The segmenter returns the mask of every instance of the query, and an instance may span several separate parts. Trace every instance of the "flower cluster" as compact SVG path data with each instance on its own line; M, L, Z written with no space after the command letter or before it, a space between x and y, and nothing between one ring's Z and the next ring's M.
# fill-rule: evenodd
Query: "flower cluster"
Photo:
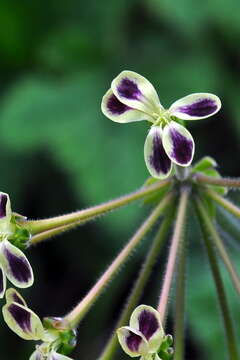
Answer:
M12 215L10 200L8 194L0 192L0 298L3 298L5 293L6 287L6 278L11 281L14 286L21 288L26 288L32 285L34 280L32 268L23 252L17 247L12 244L9 239L14 232L15 228L12 221L13 213Z
M16 290L12 289L8 289L6 292L6 304L2 310L4 319L7 324L12 331L22 338L26 340L34 340L36 341L41 340L43 343L37 346L33 354L31 355L30 360L71 360L70 358L64 355L60 354L56 351L60 346L59 333L56 329L46 329L40 319L33 311L29 309L24 299Z
M131 316L129 326L125 326L118 329L117 333L119 341L123 349L128 355L132 357L136 357L141 356L141 360L160 360L158 353L160 349L162 343L165 337L161 322L160 316L159 312L150 306L144 305L139 305L134 311Z
M165 109L161 104L155 89L147 79L137 73L130 71L123 71L111 82L111 87L104 96L102 102L102 111L107 117L116 122L123 123L146 120L152 123L152 125L146 139L144 149L144 154L146 165L151 175L156 178L166 178L171 172L173 164L185 167L189 166L193 160L195 146L194 141L189 131L182 125L177 120L194 120L203 119L213 115L220 110L221 106L220 99L215 95L208 93L196 93L183 97L172 104L169 109Z

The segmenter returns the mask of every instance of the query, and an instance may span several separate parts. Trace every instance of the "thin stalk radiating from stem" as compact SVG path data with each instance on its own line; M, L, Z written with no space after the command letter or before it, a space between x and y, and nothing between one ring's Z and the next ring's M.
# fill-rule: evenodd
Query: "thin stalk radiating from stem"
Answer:
M170 227L172 223L173 211L171 210L162 223L155 237L151 247L148 253L145 261L128 299L115 328L115 330L127 324L129 321L130 316L135 307L137 306L140 298L151 273L153 267L156 261L168 233ZM118 342L116 333L114 331L105 348L99 360L109 360L113 359L114 353L118 346Z
M197 197L195 201L198 211L199 215L200 214L206 228L217 249L219 254L229 273L236 291L240 294L240 281L239 277L231 260L225 248L224 244L217 231L201 200Z
M198 213L204 241L206 248L213 277L215 284L218 299L223 319L225 329L227 344L229 355L230 360L238 360L238 350L237 345L232 319L229 308L227 298L218 263L214 249L210 239L211 235L212 234L208 232L209 228L205 225L205 220L202 215L202 214L199 210L198 204L196 204L197 211Z
M215 201L229 212L236 216L236 217L240 218L240 208L238 207L230 201L226 199L221 196L215 191L211 189L207 188L209 189L206 189L206 192L209 197Z
M152 212L148 218L144 222L139 229L123 249L89 292L80 302L64 319L69 323L72 328L75 328L87 312L92 305L101 294L109 282L115 274L125 262L135 247L139 244L142 239L152 227L169 204L169 203L173 198L173 193L169 193Z
M239 188L240 186L240 178L218 178L201 174L202 173L198 173L193 177L196 182L209 185L217 185L225 187L234 188Z
M185 259L185 250L182 244L181 254L180 252L178 267L176 283L176 294L175 307L174 330L174 360L184 360L184 338L185 330L184 326L185 318L185 272L186 268Z
M107 202L87 209L81 210L68 214L46 219L38 220L30 220L22 223L30 232L32 235L37 234L44 231L50 230L57 227L74 223L80 221L88 219L89 217L98 216L107 212L128 204L135 201L143 198L163 188L171 183L171 178L163 180L148 186L142 188L137 191Z
M179 247L183 234L185 222L187 206L190 191L188 187L182 187L181 192L177 214L177 217L173 235L172 238L169 254L167 262L166 271L164 277L162 289L160 295L158 310L162 318L162 322L164 323L166 318L169 295L170 291L175 270L178 252Z
M35 245L43 241L51 238L58 235L75 228L86 223L87 222L95 218L96 217L91 217L83 221L76 222L72 224L60 226L55 228L51 230L45 231L35 235L31 238L29 245Z

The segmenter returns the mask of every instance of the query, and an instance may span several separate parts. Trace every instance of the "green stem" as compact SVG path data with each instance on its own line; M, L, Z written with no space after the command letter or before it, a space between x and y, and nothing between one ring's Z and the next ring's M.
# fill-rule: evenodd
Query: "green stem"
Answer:
M127 259L132 252L135 247L139 244L142 239L152 227L169 204L173 197L173 193L169 193L152 212L139 229L119 254L108 268L89 292L80 302L65 318L72 328L75 328L87 312L92 305L101 294L109 282L115 274Z
M182 245L181 253L179 259L177 275L176 286L175 314L175 320L174 318L175 323L174 332L174 360L184 360L184 338L185 330L184 326L185 316L185 263L185 250Z
M199 217L200 223L207 252L212 273L214 280L218 298L219 303L223 319L225 330L228 350L229 352L229 358L232 360L238 360L238 352L236 339L233 326L232 319L229 308L227 298L218 263L214 249L210 239L212 235L209 229L206 225L205 219L202 215L202 213L199 209L199 204L196 202L196 206Z
M146 187L141 188L135 192L131 193L110 201L87 209L78 211L68 214L47 219L37 220L31 220L20 223L29 230L32 235L49 230L57 227L74 223L84 220L88 219L89 217L98 216L107 212L128 204L135 201L143 198L155 192L171 183L171 178L169 179L163 180Z
M173 211L171 210L167 217L163 221L155 237L141 270L128 299L115 328L115 330L127 324L129 320L131 314L134 309L138 304L138 303L154 265L166 238L170 227L172 223ZM99 360L109 360L113 359L113 355L116 350L118 343L117 337L115 331L114 331L105 348Z
M178 252L181 241L183 235L186 216L186 213L189 196L190 191L189 188L184 186L181 190L181 192L177 214L177 217L173 234L167 262L166 270L160 295L158 310L161 314L163 325L165 321L167 313L167 310L169 295L175 270Z
M201 174L202 173L198 173L194 175L193 178L196 182L211 185L217 185L225 187L236 188L240 187L240 179L238 178L218 178L205 175Z
M229 273L236 291L240 294L240 280L236 271L233 264L232 263L226 250L224 244L217 231L202 202L199 198L196 198L195 202L199 213L209 234L210 234L211 238L214 242L217 249Z
M177 179L180 181L184 181L189 177L190 173L190 166L186 167L183 167L178 165L174 165L175 174Z
M240 218L240 208L238 207L230 201L226 199L221 196L216 192L213 190L208 188L207 190L206 188L206 192L210 198L217 202L220 205L235 216Z
M45 240L49 239L62 233L72 229L78 226L86 223L86 222L91 220L95 218L94 216L83 221L76 222L72 224L60 226L51 230L45 231L35 235L30 239L29 245L35 245Z

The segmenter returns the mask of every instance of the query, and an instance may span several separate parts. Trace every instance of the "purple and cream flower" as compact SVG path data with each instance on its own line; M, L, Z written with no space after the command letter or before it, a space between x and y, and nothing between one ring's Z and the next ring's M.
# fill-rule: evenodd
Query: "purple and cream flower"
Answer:
M15 246L8 241L9 236L13 233L13 226L11 222L12 214L10 200L8 194L0 192L0 298L3 298L5 293L6 287L6 277L15 286L21 288L26 288L32 285L34 280L33 273L31 266L23 252Z
M164 178L168 176L172 169L172 164L186 167L191 164L194 154L195 146L194 141L189 131L182 125L177 122L178 119L185 120L194 120L203 119L213 115L219 111L221 107L221 101L217 96L209 93L193 93L178 100L171 105L169 109L165 109L161 104L155 89L147 79L137 73L130 71L123 71L111 82L111 87L103 97L101 107L103 112L107 117L116 122L123 123L146 120L153 124L146 138L144 149L144 154L146 165L151 175L156 178Z
M71 360L70 358L64 355L60 354L56 352L57 338L57 334L51 333L46 330L43 325L40 319L33 311L29 309L24 299L16 290L11 288L6 291L6 304L2 310L4 319L10 329L23 339L28 340L43 341L42 344L37 346L33 354L31 355L30 360Z
M164 338L164 332L162 326L159 312L150 306L144 305L139 305L134 311L131 316L129 326L125 326L118 329L117 332L119 342L123 350L131 357L137 357L141 356L141 360L150 360L154 358L154 360L160 359L159 358L157 353L161 345Z

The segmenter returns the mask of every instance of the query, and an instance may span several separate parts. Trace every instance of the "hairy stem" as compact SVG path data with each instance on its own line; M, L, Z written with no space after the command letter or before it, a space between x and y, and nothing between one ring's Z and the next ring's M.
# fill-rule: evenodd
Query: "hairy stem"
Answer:
M136 281L125 306L117 323L115 329L117 329L127 324L129 320L131 314L134 309L137 305L149 277L151 273L153 267L159 254L167 235L170 227L172 223L172 219L174 211L172 209L167 216L163 221L155 237L152 245L148 253L145 261L140 272L137 280ZM115 330L99 359L100 360L109 360L113 359L113 355L118 345L117 335L116 335Z
M183 235L185 222L187 205L189 197L190 192L188 187L183 187L181 190L179 205L177 213L177 217L173 235L172 238L170 249L167 262L166 270L163 282L162 290L161 290L158 308L162 318L162 322L164 323L166 318L167 308L170 290L175 270L178 252L179 246Z
M88 293L80 302L65 318L72 328L75 328L87 312L91 306L101 294L109 282L115 274L123 264L128 258L134 248L139 244L142 239L152 227L166 208L173 197L173 193L169 193L152 212L139 229L119 254L97 282Z
M209 189L206 189L206 192L210 198L217 202L220 205L235 216L240 218L240 208L238 207L230 201L226 199L221 196L215 191L211 189L207 188Z
M198 204L196 204L197 209L204 240L207 252L212 273L215 284L218 299L223 319L225 329L227 345L229 354L229 358L232 360L238 360L238 352L236 339L233 325L229 307L228 305L227 298L218 263L214 249L210 239L211 235L208 228L205 223L205 219L203 218L202 214L199 210Z
M218 251L220 256L221 256L222 260L226 267L229 273L236 291L240 294L240 280L236 271L233 264L232 263L226 250L224 244L217 231L201 200L197 197L195 201L197 208L198 212L206 228Z
M238 178L218 178L205 175L201 174L202 173L198 173L193 177L196 182L206 184L213 185L217 185L225 187L236 188L240 187L240 179Z
M68 225L64 225L54 228L55 229L45 231L35 235L32 237L29 243L29 245L34 245L39 243L45 240L49 239L62 233L77 227L77 226L82 225L89 221L90 220L94 219L96 217L91 217L83 221L81 221L73 223Z
M175 323L174 330L174 360L184 360L184 338L185 330L184 326L185 316L185 274L185 250L182 245L181 253L179 259L177 275L176 286L175 314L175 320L174 318Z
M167 179L158 182L146 187L141 188L135 192L128 194L118 198L96 206L86 209L78 211L68 214L46 219L38 220L31 220L23 222L22 223L30 232L32 235L49 230L57 227L74 223L82 221L94 216L98 216L107 212L118 208L140 199L155 192L171 183L171 179Z

